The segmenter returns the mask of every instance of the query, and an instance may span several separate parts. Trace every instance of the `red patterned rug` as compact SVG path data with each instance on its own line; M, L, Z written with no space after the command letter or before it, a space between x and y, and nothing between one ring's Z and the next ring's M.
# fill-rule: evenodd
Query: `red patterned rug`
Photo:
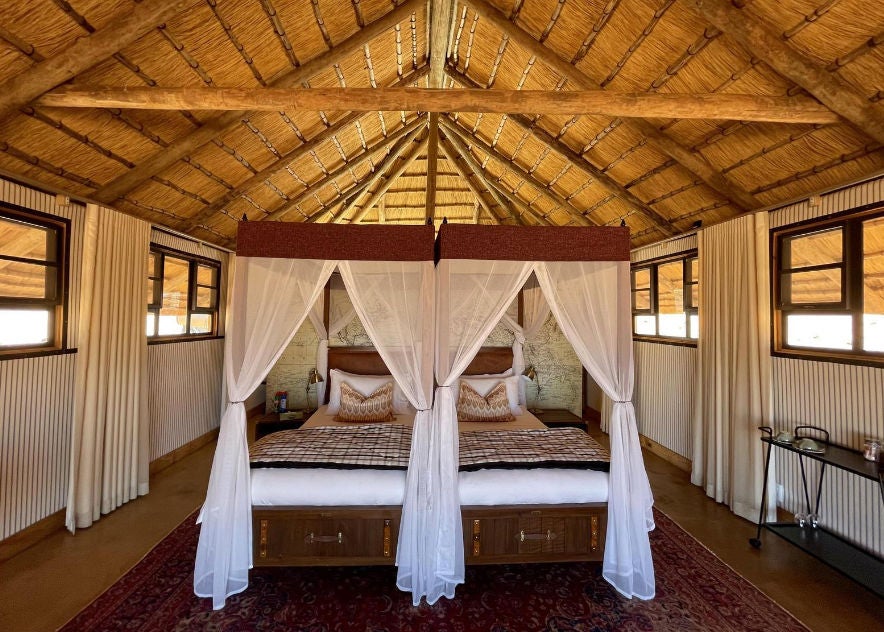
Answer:
M395 567L279 568L253 570L248 590L229 599L223 611L212 611L209 599L198 599L192 593L192 574L198 531L192 515L169 535L134 568L63 627L62 631L299 631L322 632L327 630L394 631L583 631L806 631L804 626L731 569L663 514L656 511L657 529L650 534L656 577L656 599L648 601L622 599L601 577L601 565L585 563L467 567L466 583L458 587L455 600L442 599L433 606L412 607L410 595L395 589Z

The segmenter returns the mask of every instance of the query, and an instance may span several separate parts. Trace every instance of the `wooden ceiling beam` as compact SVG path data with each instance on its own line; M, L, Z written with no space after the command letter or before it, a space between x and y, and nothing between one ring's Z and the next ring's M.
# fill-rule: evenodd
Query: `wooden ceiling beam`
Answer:
M81 38L58 54L35 64L27 70L0 83L0 119L4 118L46 92L72 79L80 73L103 61L191 6L198 4L198 0L145 0L133 7L127 8L105 26L86 37Z
M855 127L878 142L884 144L884 106L872 102L857 88L787 44L776 34L746 12L736 8L724 0L692 0L688 3L707 21L742 45L751 55L764 61L782 76L796 83L833 111L852 123Z
M548 185L538 180L519 165L514 160L505 156L481 139L475 136L469 136L467 131L461 128L447 117L439 121L446 129L459 136L466 143L471 144L498 161L502 163L518 177L529 183L557 206L573 211L572 215L575 222L581 225L592 225L595 223L584 215L582 210L577 208L570 202L557 193ZM529 206L530 211L549 225L550 221Z
M93 193L92 197L100 202L110 204L222 134L239 125L244 117L249 116L249 111L235 110L205 121L201 127L171 143L166 147L142 161L135 167L114 179ZM364 45L409 17L421 5L421 0L406 0L403 4L358 31L353 35L327 51L272 80L269 84L280 89L300 85L316 74L334 65L352 53L361 50ZM415 80L430 70L426 65L410 75Z
M399 164L386 176L379 170L372 178L373 182L369 183L368 188L384 178L377 189L371 193L367 200L362 204L360 209L349 222L358 223L364 218L374 205L386 192L395 180L401 176L421 153L428 147L428 136L416 144L410 151L402 156ZM343 209L336 219L344 222L344 216L355 205L356 199L354 198L350 205Z
M434 88L442 88L445 76L444 72L454 19L455 0L429 0L430 33L429 42L429 87Z
M564 157L577 167L590 175L599 185L610 193L614 194L648 218L666 236L674 235L677 231L670 221L607 174L561 140L554 137L539 126L528 117L520 114L511 114L508 118L528 132L541 142L547 145ZM479 87L472 79L455 69L449 67L446 71L450 77L459 83L472 87Z
M598 90L576 90L561 92L538 90L399 88L309 88L302 89L254 88L169 88L141 87L117 89L70 87L47 93L37 101L38 105L53 107L175 110L324 111L390 111L524 113L552 115L573 115L578 114L633 118L645 117L714 120L734 120L810 124L839 123L840 117L821 104L804 97L785 97L727 94L622 93Z
M624 121L623 125L651 141L654 147L675 160L711 188L715 190L740 210L752 210L759 205L752 196L719 172L700 153L695 153L667 136L651 123L632 119ZM598 84L569 62L559 57L552 49L548 48L513 23L503 14L485 0L459 0L464 4L472 8L483 18L495 26L521 47L547 65L553 70L579 88L600 90Z
M343 164L325 176L319 181L311 184L303 191L267 216L263 221L279 220L313 195L319 189L325 186L351 169L359 166L368 160L382 148L392 143L397 143L390 149L390 153L398 154L407 147L426 126L426 121L418 117L405 127L394 132L377 144L361 154L351 162Z
M457 172L460 178L462 179L476 199L478 204L487 212L496 223L500 223L500 219L494 214L490 206L480 190L471 179L469 174L458 161L459 152L448 144L447 138L441 137L439 139L440 149ZM478 223L478 213L476 213L476 222L473 223Z
M426 189L425 212L425 219L429 220L435 218L435 209L437 182L437 170L439 134L438 126L439 117L439 113L435 112L429 114L429 132L427 158L427 169L426 176L427 182Z

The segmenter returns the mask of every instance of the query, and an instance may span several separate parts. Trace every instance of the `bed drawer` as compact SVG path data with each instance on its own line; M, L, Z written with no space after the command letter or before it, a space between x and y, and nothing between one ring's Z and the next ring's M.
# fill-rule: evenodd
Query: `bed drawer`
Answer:
M603 555L607 514L607 506L603 504L586 505L562 505L483 507L464 507L462 511L466 564L479 564L601 560Z
M253 510L253 554L255 566L385 565L394 563L401 511L399 507L391 508L373 508L265 508Z

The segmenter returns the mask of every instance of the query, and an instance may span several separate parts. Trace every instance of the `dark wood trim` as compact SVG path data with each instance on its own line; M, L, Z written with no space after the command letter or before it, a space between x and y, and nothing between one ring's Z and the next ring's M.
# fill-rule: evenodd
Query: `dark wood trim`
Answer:
M223 335L190 335L186 336L166 337L156 337L148 338L147 342L148 346L156 345L180 343L186 343L203 341L224 339Z
M214 429L181 446L173 451L150 462L149 469L149 474L151 477L190 455L206 445L216 440L219 434L219 429Z
M781 349L772 348L771 357L777 357L816 362L823 362L880 368L884 368L884 354L874 355L870 352L865 352L863 356L840 354L834 351L786 347ZM772 347L774 342L772 339Z
M641 446L649 451L682 470L690 473L692 469L692 461L669 449L646 436L640 434L639 438Z
M0 562L5 562L27 549L37 544L47 537L65 527L66 508L62 508L46 517L18 532L0 541Z
M72 348L70 349L53 349L41 351L37 351L25 352L26 351L4 353L0 351L0 362L10 360L24 359L27 358L74 354L78 352L78 348Z
M698 340L690 339L684 339L661 337L653 336L637 335L633 334L633 342L642 342L662 344L677 346L692 347L696 348L698 345Z

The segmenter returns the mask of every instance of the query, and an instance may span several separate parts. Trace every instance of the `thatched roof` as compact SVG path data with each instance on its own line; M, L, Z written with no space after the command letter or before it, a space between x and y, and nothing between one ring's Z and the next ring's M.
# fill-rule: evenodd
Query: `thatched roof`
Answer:
M439 221L540 224L629 224L637 246L689 230L700 219L705 225L880 172L884 166L884 3L877 0L501 0L129 0L0 0L0 171L102 203L211 242L230 246L238 220L405 222ZM403 87L524 92L522 96L499 92L503 105L491 105L490 95L463 93L461 112L447 111L446 95L402 91ZM342 88L378 88L371 95L347 92ZM553 99L533 91L563 92Z

